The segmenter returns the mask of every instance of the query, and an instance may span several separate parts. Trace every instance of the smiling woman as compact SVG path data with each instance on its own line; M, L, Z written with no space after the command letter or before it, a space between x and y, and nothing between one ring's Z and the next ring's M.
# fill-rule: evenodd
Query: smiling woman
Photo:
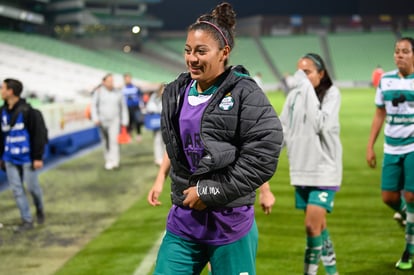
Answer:
M167 85L163 94L161 129L167 152L161 165L157 178L148 196L150 204L157 205L164 181L170 170L172 206L167 221L167 232L160 247L154 274L199 274L209 260L214 274L255 274L255 263L258 239L258 234L254 215L255 191L275 174L282 141L282 133L281 124L272 106L263 92L243 66L227 67L228 60L234 45L234 29L236 22L235 12L229 3L221 3L210 13L201 16L189 27L185 44L185 61L189 71L181 75L173 82Z

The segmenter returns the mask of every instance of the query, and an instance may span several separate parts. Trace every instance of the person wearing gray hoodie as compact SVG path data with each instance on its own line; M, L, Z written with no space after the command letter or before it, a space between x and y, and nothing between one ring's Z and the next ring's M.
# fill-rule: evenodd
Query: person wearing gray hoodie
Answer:
M339 116L341 97L338 88L334 86L321 57L313 53L309 53L298 60L298 70L294 76L296 85L289 93L280 116L290 168L290 180L295 189L296 208L304 210L307 239L304 262L304 275L317 275L319 260L322 260L326 273L330 275L337 274L336 263L336 257L327 228L326 213L332 212L334 196L341 184L342 178L342 147L339 135L340 131Z

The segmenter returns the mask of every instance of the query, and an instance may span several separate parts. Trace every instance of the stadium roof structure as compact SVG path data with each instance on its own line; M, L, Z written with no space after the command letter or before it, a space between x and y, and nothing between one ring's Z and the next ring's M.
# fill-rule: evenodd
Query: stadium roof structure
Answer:
M36 25L41 25L45 23L45 17L42 11L42 7L47 4L49 0L24 1L24 0L19 1L5 0L0 2L0 25L8 25L8 21L13 21L21 23L26 23Z
M104 30L105 32L113 30L128 29L134 26L138 26L142 29L159 28L163 27L163 21L147 13L148 5L161 2L161 0L116 0L112 1L106 0L50 0L48 7L49 17L53 26L72 26L68 30L77 34L84 34L91 30L96 34L96 30ZM100 26L99 29L95 27Z
M80 35L89 34L96 35L127 30L131 30L132 27L138 26L145 35L151 29L159 29L163 27L163 21L155 16L151 15L148 11L149 5L162 3L162 0L3 0L0 4L0 29L13 30L17 30L25 32L35 32L67 37L73 35Z
M43 24L45 20L44 19L44 15L33 12L22 9L9 6L5 5L0 5L0 16L5 17L6 17L20 21L23 21L35 24Z
M155 28L159 28L163 26L162 21L150 15L145 14L139 15L131 15L127 14L119 15L115 15L103 13L91 13L97 20L102 25L115 27L126 26L140 25L141 26Z

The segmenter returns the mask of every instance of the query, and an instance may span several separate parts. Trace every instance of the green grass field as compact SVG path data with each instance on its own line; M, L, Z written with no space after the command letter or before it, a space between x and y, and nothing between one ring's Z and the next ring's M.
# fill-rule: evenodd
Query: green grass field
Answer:
M164 230L166 217L170 204L167 184L162 197L163 205L155 208L147 205L146 196L157 172L152 157L152 134L146 131L143 144L122 145L122 166L119 171L109 172L103 170L102 152L98 150L73 160L41 174L42 187L44 191L47 219L46 224L24 234L14 234L10 228L19 221L19 215L10 191L0 193L0 220L5 226L0 232L0 274L78 275L101 274L133 274L137 267L144 261ZM372 89L342 89L341 136L344 149L343 185L336 197L334 212L328 216L328 227L337 252L338 269L341 275L363 275L414 274L409 272L396 271L394 265L404 247L404 231L392 218L393 212L382 203L380 195L380 168L370 170L365 161L365 150L374 109ZM257 260L257 275L283 275L302 274L305 235L303 223L303 213L294 208L293 188L289 184L288 162L284 150L280 158L278 169L270 183L277 200L271 215L265 216L257 206L256 216L259 229L259 246ZM283 93L268 93L276 110L280 113L284 100ZM377 156L382 159L382 135L376 146ZM318 274L325 274L322 265Z

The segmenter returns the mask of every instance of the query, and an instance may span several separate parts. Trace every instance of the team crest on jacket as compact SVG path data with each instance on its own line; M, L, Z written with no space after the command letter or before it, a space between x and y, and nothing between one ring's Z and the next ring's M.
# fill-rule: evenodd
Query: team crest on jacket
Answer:
M219 105L219 108L222 110L226 110L224 111L231 110L233 108L234 104L234 100L231 95L231 93L229 93L225 95L225 96L222 100Z

